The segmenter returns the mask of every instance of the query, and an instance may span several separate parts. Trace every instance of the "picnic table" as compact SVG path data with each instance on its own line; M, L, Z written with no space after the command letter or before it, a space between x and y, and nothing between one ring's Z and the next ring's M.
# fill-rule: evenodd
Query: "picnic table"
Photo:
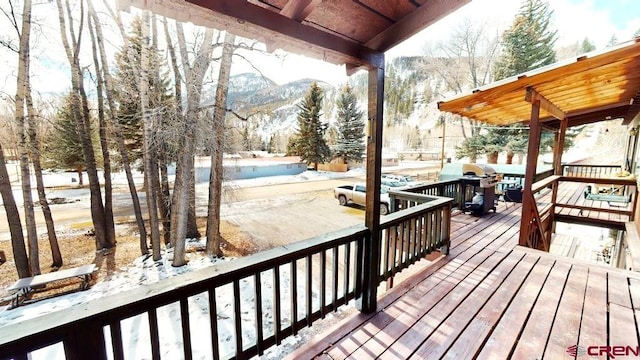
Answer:
M19 306L21 297L24 299L34 288L48 284L53 282L67 279L77 277L82 280L80 287L81 290L85 290L89 288L89 284L92 274L96 268L95 264L90 264L82 266L44 274L37 275L30 277L19 279L11 286L7 290L12 291L16 291L14 300L12 302L13 307Z

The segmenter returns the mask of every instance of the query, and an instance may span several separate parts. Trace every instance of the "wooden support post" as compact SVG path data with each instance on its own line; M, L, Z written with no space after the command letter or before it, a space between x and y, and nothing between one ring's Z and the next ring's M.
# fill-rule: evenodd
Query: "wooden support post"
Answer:
M562 154L564 150L566 133L568 123L568 119L566 118L561 120L560 125L561 123L560 132L556 133L556 137L554 147L554 159L553 157L554 165L554 175L563 175L562 162Z
M530 229L529 225L532 219L533 207L536 206L532 193L532 185L535 179L537 163L539 151L541 129L539 121L540 104L539 100L534 100L532 103L529 138L528 147L526 168L523 192L522 216L521 221L519 245L523 246L527 246Z
M377 289L380 270L380 248L381 244L380 217L380 191L381 185L382 145L383 113L384 85L384 54L379 54L379 60L374 68L369 70L368 85L368 127L366 173L366 199L365 224L371 234L366 240L364 245L362 281L363 285L361 297L357 300L357 308L364 313L376 312Z

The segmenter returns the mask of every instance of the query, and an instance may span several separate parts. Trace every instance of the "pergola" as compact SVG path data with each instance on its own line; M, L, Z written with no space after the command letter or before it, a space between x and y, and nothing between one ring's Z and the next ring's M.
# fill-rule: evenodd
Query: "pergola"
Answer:
M380 222L380 208L377 200L380 196L384 85L385 52L472 0L149 0L119 0L118 5L122 11L134 6L181 21L229 31L237 35L265 42L268 51L281 49L319 59L336 64L344 64L349 75L361 69L368 70L368 121L366 175L366 205L365 224L372 234L371 241L366 244L364 250L371 267L379 262ZM365 271L365 283L371 283L371 293L363 294L360 309L365 312L375 310L376 289L372 268Z
M567 127L614 119L623 119L626 125L639 118L640 108L640 38L600 52L596 52L545 67L500 81L485 87L475 89L469 94L438 103L440 111L445 111L493 125L509 125L519 123L529 124L530 130L529 135L520 238L520 245L527 245L530 224L535 221L535 202L532 189L539 152L541 131L543 127L556 131L556 143L554 147L554 175L562 175L562 156L565 134Z

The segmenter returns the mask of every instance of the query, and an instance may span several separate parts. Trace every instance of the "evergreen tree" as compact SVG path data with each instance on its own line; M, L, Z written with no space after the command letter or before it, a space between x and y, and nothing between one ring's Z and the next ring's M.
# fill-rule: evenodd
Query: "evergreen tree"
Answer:
M297 117L298 123L298 128L297 132L291 140L288 146L288 152L294 153L300 156L302 161L304 161L308 164L314 164L314 169L317 170L318 164L327 160L330 158L330 150L324 139L324 134L327 128L327 124L322 123L320 119L322 106L323 96L322 89L314 82L310 88L302 103L298 105L299 112Z
M501 43L503 52L494 67L494 80L499 80L526 72L556 62L554 44L557 38L557 30L552 30L550 24L553 11L549 9L549 4L544 0L525 0L514 20L512 26L504 32ZM520 124L506 127L489 128L482 134L478 133L474 137L469 139L469 146L461 146L461 150L467 148L476 148L482 145L482 150L487 156L489 162L496 162L500 151L507 151L507 163L511 163L514 154L525 152L528 139L528 131L522 131Z
M640 37L640 29L639 29L635 31L633 35L633 39L634 38Z
M356 97L350 86L345 86L339 96L337 106L337 135L335 151L336 156L342 158L344 165L351 161L361 162L365 152L364 133L365 124L363 120L363 113L358 107Z
M73 169L78 173L79 179L79 184L83 185L82 174L85 168L85 161L80 136L77 131L76 122L73 116L72 109L72 94L67 94L63 99L54 119L53 130L50 134L46 144L44 155L47 167L57 169Z
M129 37L130 49L122 49L116 56L117 71L115 75L116 81L119 85L116 89L117 93L118 108L116 112L116 120L120 125L131 161L141 160L143 155L143 130L139 85L141 66L141 59L143 39L142 32L142 19L138 17L133 20L132 27L132 32ZM163 61L157 52L149 49L148 89L149 103L149 109L161 117L168 118L175 113L168 76L154 76L167 72L162 69ZM164 142L160 145L172 153L176 145ZM162 140L175 141L172 134L162 134ZM163 133L164 129L153 129L157 132Z
M550 23L553 11L549 9L549 4L543 0L525 0L511 27L503 33L502 42L503 54L494 67L494 77L496 81L550 64L556 61L554 46L556 40L557 30L551 30Z
M249 125L245 126L242 135L242 150L244 151L248 151L252 150L251 146L251 142L248 129L248 126Z
M267 152L270 153L276 153L276 146L275 137L276 136L272 135L269 140L267 147Z
M607 44L607 47L611 47L617 45L619 41L618 40L617 36L614 33L609 40Z
M582 42L580 46L579 53L582 54L590 52L595 50L596 48L594 44L586 37L585 37Z

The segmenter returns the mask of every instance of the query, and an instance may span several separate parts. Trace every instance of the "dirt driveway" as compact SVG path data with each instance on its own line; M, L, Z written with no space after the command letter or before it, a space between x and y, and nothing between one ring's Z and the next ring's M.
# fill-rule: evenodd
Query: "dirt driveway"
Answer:
M364 181L359 178L345 178L293 183L230 189L225 194L221 211L223 219L237 226L255 240L257 251L323 234L334 229L339 229L364 222L364 211L358 208L340 207L333 197L332 188L351 182ZM85 231L91 227L91 221L88 189L72 189L68 190L57 190L48 194L48 198L65 198L69 203L51 205L57 232L64 234L71 234ZM119 189L114 194L114 213L117 224L135 224L135 218L133 214L130 196L125 189ZM197 214L202 217L206 216L207 189L205 185L197 185ZM10 240L5 211L0 211L0 243ZM46 230L40 209L35 208L39 234L45 234ZM139 193L143 213L146 213L145 193Z

